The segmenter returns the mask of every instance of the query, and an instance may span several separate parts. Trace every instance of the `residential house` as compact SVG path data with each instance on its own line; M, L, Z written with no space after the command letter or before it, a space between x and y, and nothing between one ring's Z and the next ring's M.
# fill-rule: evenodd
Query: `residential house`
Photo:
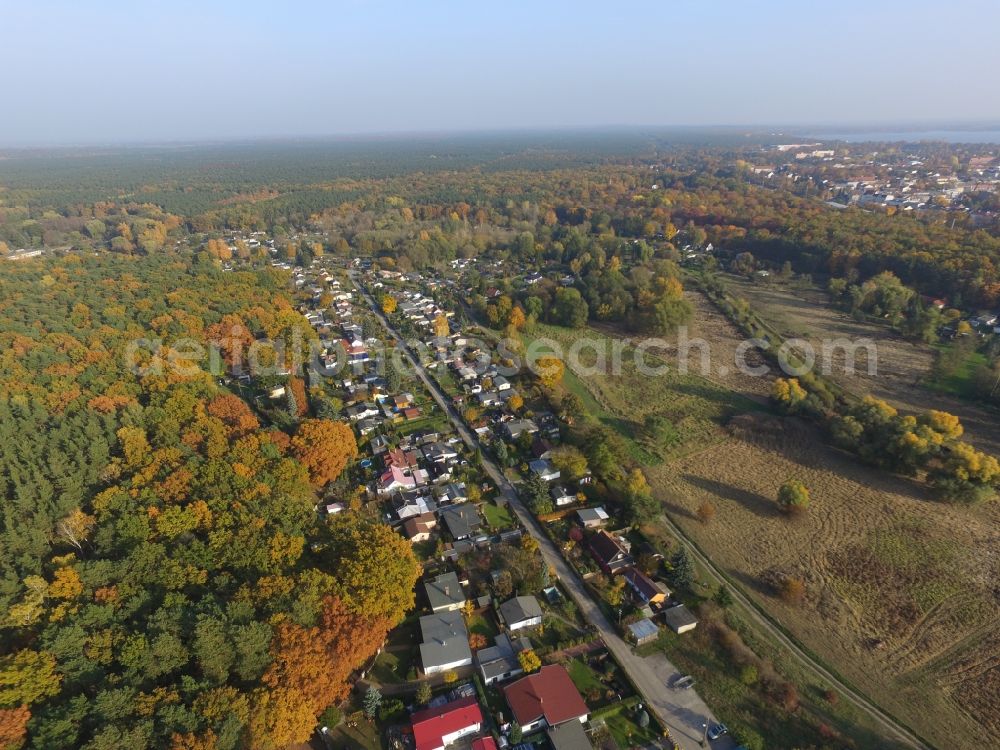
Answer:
M441 463L456 459L459 456L457 450L449 444L441 442L435 442L421 446L421 450L426 460L433 463Z
M452 482L441 487L437 494L437 500L441 505L462 503L468 501L468 494L466 486L464 482Z
M431 610L436 613L461 610L466 602L465 594L456 574L452 572L447 572L424 582L425 593Z
M442 750L460 739L480 732L484 720L476 697L471 696L413 713L411 719L415 750Z
M620 574L634 565L634 560L627 547L621 540L602 529L592 536L589 541L589 547L592 555L604 572L610 575Z
M481 392L477 394L477 400L480 405L487 408L500 405L501 401L500 394L496 391L490 391L486 392Z
M545 459L537 459L529 462L529 467L531 471L547 482L553 481L560 478L561 474L559 470L555 468L551 462Z
M592 529L601 527L609 520L609 516L602 506L595 508L587 508L578 510L576 514L578 522L585 528Z
M658 607L662 606L670 596L671 592L661 583L654 581L635 568L624 571L623 577L636 601L644 605L650 605Z
M422 542L430 539L432 530L437 527L437 519L434 513L429 512L410 517L405 520L402 527L404 536L413 543Z
M517 596L500 605L498 609L498 614L502 623L511 632L527 628L533 628L542 624L542 610L535 596Z
M460 504L443 507L438 515L440 519L454 540L459 541L469 539L477 534L482 525L482 520L477 509L473 506L468 504Z
M380 413L378 408L374 403L368 402L360 402L346 407L345 412L349 419L355 422L370 417L377 417Z
M377 489L378 493L382 495L390 494L395 491L411 489L425 485L429 479L426 471L421 469L407 469L391 466L378 478Z
M432 675L472 664L472 656L468 641L468 632L461 611L448 611L420 617L421 641L419 648L423 675Z
M535 459L547 459L551 458L551 453L553 449L552 443L544 437L537 437L532 441L531 450L532 454Z
M416 451L405 451L400 448L389 450L386 455L385 462L386 468L395 467L402 469L415 468L418 466L418 455Z
M532 419L516 419L505 423L503 429L508 439L515 440L519 438L521 434L526 432L532 434L538 432L538 426Z
M571 505L577 501L576 494L569 491L562 485L556 485L550 488L550 494L556 507L563 507Z
M438 507L433 499L419 490L401 492L392 498L392 506L397 518L402 521L423 516L429 513L434 514Z
M517 656L521 651L532 648L531 643L527 638L513 640L505 632L495 637L495 645L487 648L480 649L476 654L476 662L485 685L491 685L524 674Z
M588 709L564 666L555 664L543 666L540 670L505 687L503 692L514 718L525 733L549 727L556 727L566 722L575 721L582 724L588 719Z
M371 434L381 425L381 421L375 418L366 418L358 421L357 423L357 427L359 435L364 436Z

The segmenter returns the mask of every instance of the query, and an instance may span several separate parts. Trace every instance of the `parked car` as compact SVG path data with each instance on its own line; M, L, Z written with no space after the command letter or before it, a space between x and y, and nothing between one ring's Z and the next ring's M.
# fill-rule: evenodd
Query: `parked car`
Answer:
M728 733L728 729L723 723L716 722L709 725L707 732L708 739L713 741L727 734Z
M695 682L694 677L688 675L678 677L671 686L676 689L689 689L694 686Z

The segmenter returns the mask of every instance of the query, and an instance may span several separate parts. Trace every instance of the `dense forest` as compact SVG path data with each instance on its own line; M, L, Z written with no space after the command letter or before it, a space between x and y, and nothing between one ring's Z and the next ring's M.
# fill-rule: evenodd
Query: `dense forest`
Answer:
M726 256L745 252L777 266L789 260L795 271L842 278L857 284L888 270L922 294L945 298L953 308L993 307L1000 303L1000 239L984 229L973 229L937 213L892 216L854 208L836 212L820 201L753 186L745 163L738 158L749 146L694 147L638 134L613 139L581 136L562 144L532 140L444 139L413 144L291 144L271 147L229 146L103 154L16 155L3 161L0 178L0 250L23 247L106 248L124 254L148 254L217 237L256 230L269 232L282 245L304 230L321 233L329 250L384 254L404 268L432 265L493 250L511 253L524 262L557 261L583 277L591 275L591 310L620 308L618 283L599 280L614 256L653 254L671 257L676 247L711 243Z
M205 341L214 325L238 315L253 332L276 332L297 322L276 273L221 273L214 267L164 255L139 258L105 255L5 264L1 276L3 362L0 366L0 472L4 492L0 536L0 746L37 748L282 747L309 737L317 714L346 694L349 674L371 655L411 603L417 568L407 543L387 528L357 516L327 526L316 514L317 490L337 476L356 449L352 432L336 423L305 419L291 434L264 426L243 400L225 391L203 368L179 375L173 367L134 375L124 356L130 340L155 334L166 346L181 336Z

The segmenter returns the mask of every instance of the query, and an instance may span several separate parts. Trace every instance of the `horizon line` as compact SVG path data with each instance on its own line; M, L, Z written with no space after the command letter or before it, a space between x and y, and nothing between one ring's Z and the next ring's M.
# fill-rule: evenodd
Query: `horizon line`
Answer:
M268 143L415 141L468 137L535 136L574 134L606 135L621 134L666 133L671 131L743 133L748 136L771 135L799 135L813 137L806 130L840 130L848 134L855 132L907 132L931 129L961 132L985 132L1000 129L1000 119L956 120L903 120L779 123L758 123L646 124L552 125L479 128L350 131L306 134L258 134L178 137L174 138L98 139L74 141L18 141L0 144L0 151L6 152L92 148L181 148L241 144Z

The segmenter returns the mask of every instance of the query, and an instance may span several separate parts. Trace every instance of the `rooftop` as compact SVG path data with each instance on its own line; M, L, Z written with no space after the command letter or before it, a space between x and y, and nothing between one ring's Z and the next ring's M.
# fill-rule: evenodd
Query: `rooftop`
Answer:
M482 724L483 717L476 698L469 697L414 713L411 718L416 750L437 750L445 745L443 737Z
M566 669L560 665L548 665L541 668L539 672L523 678L504 688L504 695L517 722L522 726L529 725L544 717L549 726L556 726L565 722L586 717L588 713L587 707L572 681Z

